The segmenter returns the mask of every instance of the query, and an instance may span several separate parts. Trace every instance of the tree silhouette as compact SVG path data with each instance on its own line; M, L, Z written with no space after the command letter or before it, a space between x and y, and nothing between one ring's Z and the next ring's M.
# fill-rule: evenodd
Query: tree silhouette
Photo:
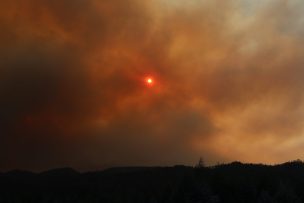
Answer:
M205 165L204 161L202 157L201 156L196 166L194 167L199 168L204 168L205 166Z

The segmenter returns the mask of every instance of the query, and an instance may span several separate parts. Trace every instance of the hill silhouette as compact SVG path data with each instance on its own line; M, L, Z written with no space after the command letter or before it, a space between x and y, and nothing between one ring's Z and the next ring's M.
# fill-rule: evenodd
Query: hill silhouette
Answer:
M163 167L133 167L111 168L104 171L81 173L69 168L56 169L40 173L35 173L24 171L12 171L5 173L0 173L0 203L38 202L41 203L75 203L79 202L92 203L185 203L252 202L264 203L280 202L303 202L304 198L304 163L299 160L272 166L260 164L244 164L240 162L235 162L208 167L193 167L185 166Z

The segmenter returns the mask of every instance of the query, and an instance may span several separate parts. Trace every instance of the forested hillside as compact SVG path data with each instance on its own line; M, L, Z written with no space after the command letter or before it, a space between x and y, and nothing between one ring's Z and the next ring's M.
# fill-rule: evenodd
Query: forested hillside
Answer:
M304 199L304 164L300 161L294 161L278 165L272 166L252 164L244 164L236 162L209 167L189 167L185 166L165 167L144 167L114 168L98 172L80 173L68 168L52 170L41 173L34 173L22 171L13 171L5 173L0 173L0 203L22 203L26 202L31 203L37 202L42 203L76 203L80 202L89 203L180 203L186 203L249 202L269 203L272 202L302 202Z

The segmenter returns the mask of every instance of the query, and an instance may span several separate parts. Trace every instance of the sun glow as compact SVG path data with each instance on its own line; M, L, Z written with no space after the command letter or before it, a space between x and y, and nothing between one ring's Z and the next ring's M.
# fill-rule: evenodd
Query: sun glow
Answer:
M147 77L145 81L148 86L153 86L154 82L153 78L151 77Z

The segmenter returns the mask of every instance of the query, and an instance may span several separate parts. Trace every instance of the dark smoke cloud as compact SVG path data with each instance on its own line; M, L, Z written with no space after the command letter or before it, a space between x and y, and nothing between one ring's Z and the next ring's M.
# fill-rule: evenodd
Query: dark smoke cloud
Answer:
M232 1L154 1L149 3L135 0L116 1L81 0L56 2L49 0L13 0L0 2L0 164L2 170L17 168L39 170L51 167L71 166L80 169L93 169L118 165L167 165L179 163L191 164L201 155L209 162L238 160L271 163L296 158L300 155L303 109L302 100L304 83L302 79L303 71L302 4L296 1L258 1L252 4L248 0ZM147 88L142 80L148 75L154 75L157 84L152 88Z

